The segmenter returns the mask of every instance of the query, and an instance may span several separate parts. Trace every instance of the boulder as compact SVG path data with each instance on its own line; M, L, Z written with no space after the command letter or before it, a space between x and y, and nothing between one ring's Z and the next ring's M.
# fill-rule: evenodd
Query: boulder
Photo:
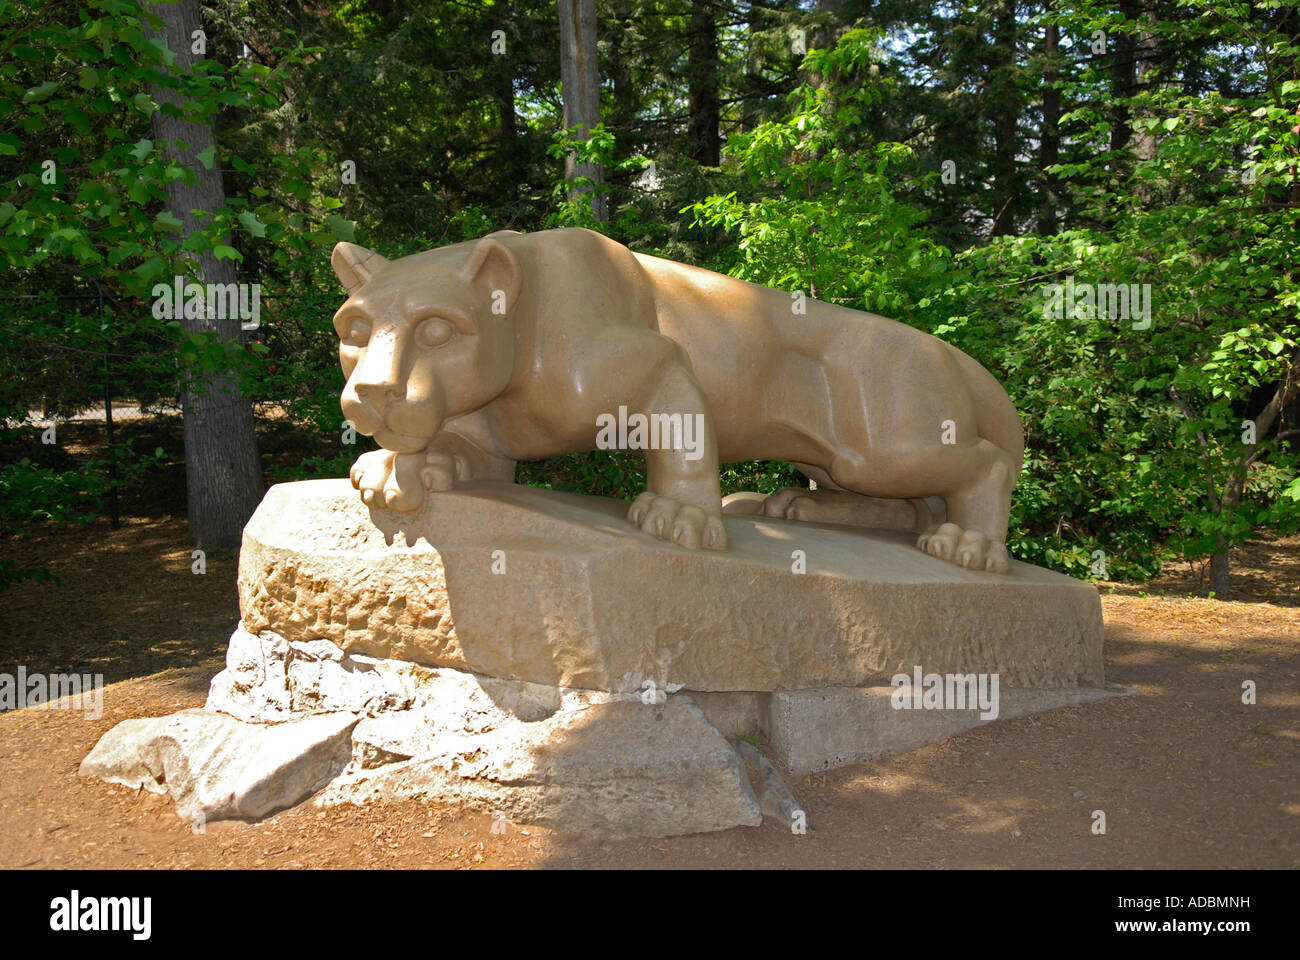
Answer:
M166 717L125 720L106 733L80 765L79 774L159 794L170 793L180 817L193 823L221 819L255 819L294 805L319 790L342 772L351 757L351 731L359 719L351 714L322 714L274 725L247 723L217 711L190 709Z

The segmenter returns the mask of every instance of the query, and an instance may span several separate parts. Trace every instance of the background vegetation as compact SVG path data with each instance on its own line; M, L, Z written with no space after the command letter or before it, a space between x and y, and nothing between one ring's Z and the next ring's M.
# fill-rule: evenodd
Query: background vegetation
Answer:
M367 443L341 444L340 375L330 317L343 298L327 262L333 241L352 238L391 257L500 230L590 225L635 248L893 317L945 338L981 361L1005 384L1022 416L1029 445L1012 512L1012 554L1080 576L1149 578L1170 555L1209 559L1215 594L1229 596L1228 548L1262 530L1291 533L1300 518L1300 289L1295 278L1300 181L1300 13L1293 2L1219 0L766 2L601 0L595 4L600 113L567 127L556 7L550 2L183 2L205 33L204 51L178 63L159 10L126 0L0 2L0 330L0 519L12 531L102 515L110 477L103 457L73 462L33 424L101 406L106 395L153 410L203 394L202 377L232 376L260 419L288 418L297 452L263 467L268 480L343 474ZM239 337L153 317L150 287L205 257L264 287L262 328ZM643 481L640 461L622 454L593 454L519 466L521 482L629 498ZM1048 285L1067 282L1151 284L1151 324L1088 311L1044 311ZM772 490L794 479L784 463L728 465L725 488ZM179 155L158 132L161 119L180 117L211 132L211 148ZM113 484L125 488L164 464L165 450L115 452ZM219 191L192 228L182 229L176 185L207 182ZM600 176L565 181L571 153ZM0 559L0 583L33 574Z

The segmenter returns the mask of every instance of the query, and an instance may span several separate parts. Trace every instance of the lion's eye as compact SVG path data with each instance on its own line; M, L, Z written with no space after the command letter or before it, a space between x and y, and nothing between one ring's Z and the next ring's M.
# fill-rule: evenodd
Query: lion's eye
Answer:
M455 331L453 325L445 319L440 317L432 317L421 322L418 327L416 333L417 342L422 346L431 348L441 346L450 340Z
M368 344L371 334L371 325L367 321L359 319L354 319L350 323L347 341L351 345L363 347Z

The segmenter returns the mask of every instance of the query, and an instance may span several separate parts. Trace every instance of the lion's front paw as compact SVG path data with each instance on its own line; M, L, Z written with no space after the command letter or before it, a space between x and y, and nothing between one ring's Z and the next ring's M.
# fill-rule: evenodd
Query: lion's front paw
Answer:
M928 528L917 540L917 547L933 556L972 570L982 570L995 573L1006 573L1009 566L1008 554L1004 543L992 540L978 530L966 530L951 522Z
M628 520L643 531L660 539L688 548L724 549L726 545L726 533L719 513L710 514L699 506L645 491L634 501L628 513Z
M424 462L420 469L420 476L423 488L433 491L446 491L452 489L457 482L470 479L470 470L466 459L461 456L430 450L427 454Z
M422 504L425 490L420 472L425 462L425 453L398 453L383 449L362 454L350 470L351 484L360 491L363 502L373 509L386 509L408 512L416 510Z

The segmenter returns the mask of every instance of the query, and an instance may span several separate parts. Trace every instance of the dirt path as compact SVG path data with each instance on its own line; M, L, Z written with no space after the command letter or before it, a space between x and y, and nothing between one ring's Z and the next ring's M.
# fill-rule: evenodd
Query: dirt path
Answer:
M233 557L210 559L207 575L194 576L178 523L131 524L65 563L63 590L23 583L5 598L14 631L0 639L0 673L25 663L29 669L103 672L110 683L99 720L66 710L24 710L0 716L0 867L61 868L648 866L652 867L990 867L1297 868L1300 861L1300 607L1143 597L1131 589L1104 595L1107 677L1143 693L986 726L903 756L811 777L793 784L817 829L799 837L776 825L660 840L612 840L511 825L505 835L493 835L488 816L413 803L322 811L307 803L256 823L214 823L195 836L164 799L78 778L75 769L100 735L120 720L201 706L235 616L232 601ZM1242 681L1255 681L1258 704L1241 703ZM1105 812L1107 833L1092 834L1092 811ZM1285 543L1288 558L1300 555L1299 541Z

